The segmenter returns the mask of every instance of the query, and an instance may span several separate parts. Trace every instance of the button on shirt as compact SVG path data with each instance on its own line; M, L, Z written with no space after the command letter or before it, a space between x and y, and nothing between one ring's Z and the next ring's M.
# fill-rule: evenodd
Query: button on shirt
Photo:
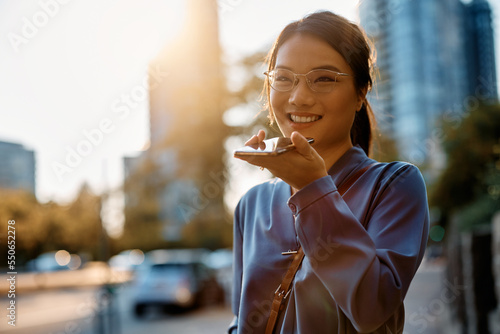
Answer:
M374 162L368 158L360 147L352 147L329 169L329 175L315 181L292 195L290 186L277 178L256 186L243 196L235 210L234 223L234 272L232 306L235 317L229 329L229 333L264 333L274 293L293 257L280 254L288 250L296 250L299 242L306 256L295 277L285 310L281 313L274 333L402 333L404 322L403 300L413 277L422 259L428 237L429 217L425 185L419 170L413 165L401 162L376 164L363 174L342 197L336 188L358 170Z

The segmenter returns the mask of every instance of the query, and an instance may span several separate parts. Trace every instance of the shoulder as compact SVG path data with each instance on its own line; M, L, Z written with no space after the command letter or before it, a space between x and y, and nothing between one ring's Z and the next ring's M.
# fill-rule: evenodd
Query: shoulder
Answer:
M383 192L388 190L395 191L399 193L413 193L413 195L421 194L426 196L426 190L424 178L418 167L410 163L401 161L395 161L397 162L383 163L377 163L373 168L373 172L378 181L379 190Z
M380 163L382 170L384 174L384 178L388 180L393 180L399 178L406 178L417 179L423 182L423 177L418 167L410 163L401 161L394 161L396 162L384 163Z
M254 222L258 219L272 214L272 206L279 202L286 203L286 190L287 184L279 179L271 179L271 180L264 182L252 187L242 196L237 205L234 212L234 222L240 231L244 230L246 226L252 226Z
M249 189L241 198L237 206L237 210L241 210L248 205L255 205L260 202L269 202L269 201L275 192L277 188L281 188L287 185L281 180L277 178L271 179L256 185Z
M267 191L271 191L277 187L281 186L282 183L284 183L281 179L277 178L273 178L253 186L243 195L243 198L247 197L251 197L258 196L264 194L269 192Z
M410 163L402 161L396 161L392 162L376 163L373 168L385 179L394 179L400 176L404 175L407 177L409 176L422 178L422 175L418 167Z

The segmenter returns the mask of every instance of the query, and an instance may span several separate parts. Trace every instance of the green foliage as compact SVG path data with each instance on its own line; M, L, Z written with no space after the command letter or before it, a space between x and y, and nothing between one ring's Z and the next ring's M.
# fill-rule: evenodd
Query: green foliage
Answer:
M0 191L0 221L5 223L9 220L15 220L16 242L16 254L17 264L21 265L28 260L36 257L41 253L63 249L71 253L86 253L96 260L99 256L102 233L100 218L100 197L93 195L85 184L81 189L76 199L68 205L62 205L52 202L44 204L39 203L33 195L24 192L5 190ZM0 244L5 247L7 226L2 224L5 228L0 235ZM1 267L5 263L0 263Z
M132 175L129 175L125 181L124 190L126 194L125 217L124 233L118 239L113 241L114 248L113 253L128 249L141 249L145 251L160 248L164 248L166 244L162 236L162 223L159 218L160 206L158 202L158 195L160 191L166 185L166 180L162 180L158 177L159 167L150 159L145 159Z
M192 221L184 227L182 233L185 247L194 248L203 248L213 250L230 247L232 243L232 225L230 219L222 219L219 217L212 217L212 219L205 217L203 219L199 219Z
M465 114L460 121L444 123L443 125L445 136L443 147L447 156L447 166L434 187L430 198L431 206L437 207L443 214L442 224L446 224L446 218L455 213L459 214L459 223L462 228L466 228L490 222L493 214L500 209L498 198L493 192L500 184L498 175L500 171L498 163L500 157L497 153L497 145L500 145L500 105L483 104L478 108Z
M259 51L241 59L235 67L242 71L242 77L247 78L241 86L236 89L231 90L226 98L226 105L227 109L239 105L253 106L255 114L251 122L240 127L232 127L230 135L238 135L245 139L256 133L258 129L265 129L268 137L274 137L282 135L276 125L271 125L268 116L267 99L263 90L264 80L265 63L267 52L263 51ZM260 104L256 104L257 100Z
M487 225L491 223L492 218L495 213L500 211L500 196L498 190L500 187L500 170L493 166L490 166L489 171L483 183L487 192L488 193L483 193L474 201L470 204L464 207L460 212L460 216L458 220L459 225L462 230L469 230L478 225Z
M400 159L396 143L394 139L378 131L376 131L373 136L373 142L371 152L371 157L376 160L380 162L390 162L395 161Z

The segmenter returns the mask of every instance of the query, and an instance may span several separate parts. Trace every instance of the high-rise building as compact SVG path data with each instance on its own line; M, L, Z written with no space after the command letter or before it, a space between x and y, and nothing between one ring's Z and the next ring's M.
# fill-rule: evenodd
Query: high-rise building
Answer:
M186 0L186 20L183 28L176 40L166 46L149 65L158 72L165 75L161 78L151 77L149 93L150 121L150 148L136 161L130 158L125 160L126 175L130 175L143 164L148 163L153 167L159 189L156 196L159 209L159 218L163 224L162 234L165 240L179 241L184 225L194 219L220 219L225 213L223 201L224 184L223 165L225 126L222 120L222 114L225 109L222 104L224 81L221 62L221 54L218 29L217 0L198 1L194 0Z
M470 94L485 100L498 100L497 87L494 42L494 35L492 27L492 12L489 3L485 0L474 0L466 6L466 15L468 32L467 39L468 64L469 66Z
M474 98L482 98L477 94L478 84L482 84L481 91L496 92L495 79L490 73L495 73L491 19L491 11L485 0L478 0L466 6L459 0L403 0L399 1L379 0L371 0L361 2L360 13L361 24L374 42L377 52L377 65L379 74L375 88L370 97L375 111L379 116L379 124L382 130L397 142L401 157L417 164L423 163L437 151L435 137L441 135L436 128L438 119L447 113L461 113L469 106L471 94L475 94Z
M0 188L25 190L35 194L35 159L34 152L25 148L21 144L0 141Z

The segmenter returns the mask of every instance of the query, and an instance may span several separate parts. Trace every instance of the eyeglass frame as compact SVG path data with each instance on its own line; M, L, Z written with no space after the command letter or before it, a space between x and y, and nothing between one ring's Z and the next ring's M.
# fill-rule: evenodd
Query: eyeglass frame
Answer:
M266 71L262 74L266 75L267 79L270 80L269 78L271 74L271 72L276 72L274 71L282 70L287 71L293 74L294 78L294 80L293 84L291 88L286 90L281 90L277 89L272 85L270 81L269 82L269 86L275 90L279 92L288 92L292 90L297 86L299 81L297 77L302 76L304 77L308 87L313 91L317 93L329 93L333 90L333 86L330 91L326 92L321 92L316 90L311 87L312 83L310 81L307 76L308 75L312 72L317 71L325 71L330 72L335 74L335 77L340 76L353 76L350 74L344 73L331 70L327 69L314 69L304 74L298 74L288 69L278 68L277 70L276 68L270 71Z

